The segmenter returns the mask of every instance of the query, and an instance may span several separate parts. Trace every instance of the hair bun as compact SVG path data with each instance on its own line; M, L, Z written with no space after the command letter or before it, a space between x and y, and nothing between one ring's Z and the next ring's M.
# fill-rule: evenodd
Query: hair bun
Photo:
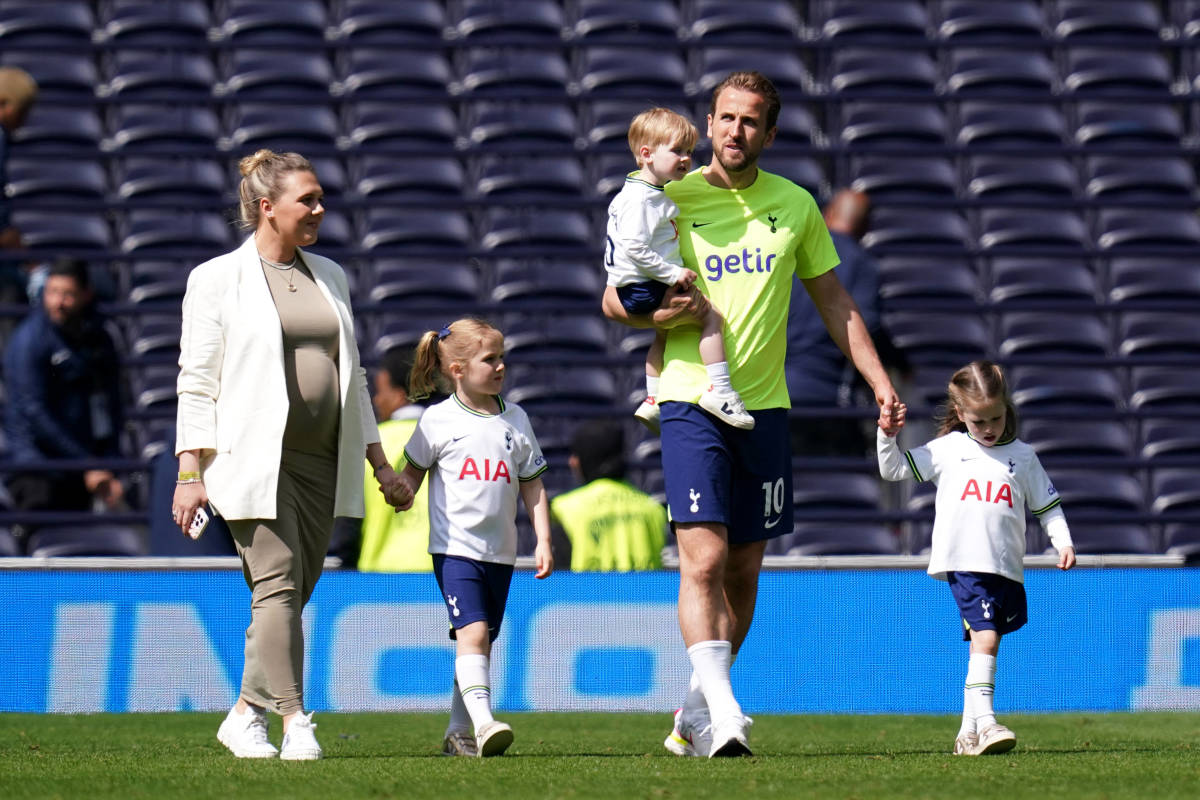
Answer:
M248 176L256 170L265 162L276 157L276 153L269 149L264 148L258 150L252 155L242 158L239 162L239 170L241 175Z

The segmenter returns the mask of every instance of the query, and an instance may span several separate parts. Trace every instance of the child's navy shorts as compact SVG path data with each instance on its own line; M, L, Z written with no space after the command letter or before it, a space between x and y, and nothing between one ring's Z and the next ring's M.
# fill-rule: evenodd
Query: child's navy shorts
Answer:
M1000 575L989 573L963 572L949 572L946 578L960 610L964 628L963 639L969 641L971 630L994 630L1001 635L1012 633L1027 623L1027 610L1026 593L1023 584Z
M435 576L448 612L451 629L450 638L455 638L455 630L477 621L487 621L490 639L494 641L498 635L505 609L510 584L514 569L512 565L484 562L462 557L434 553L432 557Z
M651 313L660 307L668 289L672 287L668 284L656 281L646 281L617 287L616 292L622 306L627 313L640 315Z

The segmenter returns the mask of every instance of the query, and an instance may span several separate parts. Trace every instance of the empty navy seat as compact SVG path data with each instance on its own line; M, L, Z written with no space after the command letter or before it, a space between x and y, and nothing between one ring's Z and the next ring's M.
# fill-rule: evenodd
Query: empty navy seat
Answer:
M1063 86L1070 92L1089 93L1137 93L1147 95L1169 96L1173 75L1165 58L1158 52L1125 49L1116 46L1107 48L1084 47L1068 49L1065 54Z
M1138 312L1125 312L1119 315L1118 334L1120 355L1133 359L1149 359L1166 356L1191 359L1195 363L1200 363L1200 328L1193 313L1177 312L1142 311Z
M655 98L655 104L669 104L683 99L688 76L686 64L681 54L676 49L652 49L603 45L580 47L576 57L578 64L576 72L578 88L584 96L634 96L643 101L649 96Z
M207 54L174 50L163 52L138 50L118 50L108 57L107 80L95 88L99 95L123 102L158 100L178 103L186 96L200 103L207 102L217 81L216 68Z
M594 261L575 261L500 259L493 265L494 283L490 298L497 303L509 303L525 301L555 305L560 303L593 304L603 294L605 282L603 271L597 268Z
M433 198L453 198L463 196L466 180L465 172L459 160L453 156L431 156L413 160L384 155L366 155L357 160L355 173L359 176L355 184L355 190L365 198L383 202L410 199Z
M1119 37L1129 41L1153 42L1158 41L1162 20L1156 4L1147 0L1123 0L1119 3L1098 3L1093 0L1056 0L1048 5L1050 12L1048 17L1056 35L1069 41Z
M772 541L771 546L784 550L783 554L795 556L857 555L898 555L900 551L898 537L889 529L883 525L803 523L799 521L791 533Z
M588 146L608 145L627 153L627 138L629 126L633 118L648 107L644 101L635 99L618 99L598 98L580 102L579 129L584 140ZM632 156L628 156L629 171L634 170Z
M38 102L89 105L94 102L99 76L95 61L90 53L44 52L36 50L0 52L0 66L21 68L30 74L38 84Z
M778 117L775 144L779 146L792 145L815 147L824 139L820 124L809 108L799 103L789 103L782 108ZM701 105L693 118L701 130L701 140L704 138L704 122L711 106L710 101Z
M23 125L9 136L9 142L19 146L22 154L34 155L40 152L69 150L93 156L103 140L103 129L99 115L93 107L69 106L54 106L47 103L35 103Z
M477 97L508 97L541 94L553 97L565 96L570 78L570 72L565 58L555 49L473 47L458 56L458 79L448 86L451 93Z
M458 15L450 20L453 35L470 43L512 40L532 40L551 46L560 42L566 21L559 3L552 0L507 0L501 3L490 0L462 0L458 5Z
M580 212L551 209L511 208L502 207L489 210L484 219L480 244L484 250L501 251L512 249L569 249L586 252L591 249L593 229L586 215Z
M1200 221L1192 210L1104 208L1100 210L1097 219L1097 244L1101 249L1108 250L1143 248L1181 248L1194 253L1196 248L1200 246Z
M364 230L361 242L364 249L372 251L383 251L403 248L437 250L460 255L466 252L472 238L472 231L470 222L465 212L446 210L377 208L366 211L364 222Z
M174 249L184 249L197 252L210 252L214 256L232 247L230 226L219 212L181 212L173 210L149 209L132 209L127 212L123 225L123 235L120 245L122 252L133 254L145 250Z
M180 368L174 364L149 363L143 366L129 366L126 371L133 398L133 417L163 417L175 414L178 398L176 385Z
M150 201L183 205L199 204L212 205L222 202L226 190L225 173L215 160L204 158L185 158L161 156L139 157L115 159L114 170L117 196L123 200Z
M912 93L932 96L939 79L938 70L932 58L923 52L915 50L886 51L875 48L840 48L832 51L826 81L829 89L835 93L852 93L858 91L872 91L892 95Z
M510 314L500 322L505 334L504 345L506 356L514 362L526 361L531 359L546 360L559 360L569 364L580 356L604 356L607 348L607 322L598 315L550 315L539 313Z
M182 319L178 309L166 312L137 314L126 321L126 335L129 345L126 355L132 358L142 359L157 356L169 357L172 362L177 361L179 357Z
M293 52L283 59L277 50L237 48L221 56L223 79L213 88L216 96L242 100L264 99L319 103L330 100L330 85L334 79L333 69L327 58L321 52Z
M1113 258L1108 265L1110 285L1109 298L1114 303L1146 301L1179 301L1200 300L1200 270L1196 270L1194 260L1186 257L1174 258L1125 256Z
M1058 85L1058 74L1052 61L1042 50L1028 49L1019 50L971 47L951 50L948 54L948 73L945 86L953 93L989 94L1020 93L1050 95Z
M108 191L107 177L101 165L93 161L69 160L29 159L13 157L8 164L8 182L6 192L9 198L20 201L55 200L90 202L103 199Z
M104 150L116 153L185 153L210 154L214 153L221 128L214 111L206 106L126 104L114 108L110 135L104 142Z
M786 46L799 40L803 25L795 4L789 0L741 0L734 2L727 0L695 0L691 5L691 14L684 29L687 38L706 46L729 41L752 43L757 46Z
M325 255L327 250L343 250L357 244L350 219L340 211L325 209L319 231L319 242L316 246L316 251ZM350 287L353 292L355 287L353 282L354 274L347 264L347 277L351 280Z
M879 297L886 302L891 300L912 302L952 300L972 304L981 299L981 289L979 276L969 259L962 257L886 256L879 259Z
M339 13L335 23L327 31L334 41L351 45L388 46L434 45L440 44L447 22L444 5L440 0L406 0L402 4L390 0L344 0L337 5Z
M92 11L92 3L78 1L74 2L38 0L27 0L7 3L0 6L0 50L16 47L54 48L69 51L89 47L96 24Z
M999 317L998 352L1003 359L1025 356L1051 357L1069 362L1077 356L1105 357L1112 351L1112 336L1109 325L1096 313L1066 313L1062 311L1007 312Z
M821 24L821 37L840 43L896 39L911 41L918 41L926 38L930 23L924 4L916 0L825 0L814 7L814 22Z
M973 360L985 358L991 350L991 336L983 319L977 316L945 313L913 312L889 312L884 315L884 326L890 333L893 343L914 362L925 365L935 364L954 369Z
M278 45L309 49L324 46L326 25L326 3L321 0L290 0L286 2L273 2L269 0L228 0L224 17L213 31L219 41L241 46Z
M1102 155L1088 157L1085 161L1084 174L1086 179L1085 192L1090 197L1106 201L1140 200L1149 199L1177 200L1184 204L1192 200L1196 187L1195 171L1185 158L1164 156L1142 156L1135 158Z
M74 526L48 526L39 528L30 534L26 547L29 556L36 558L92 556L106 556L129 557L145 555L145 547L140 535L132 528L104 524L102 520L94 524Z
M160 48L204 48L208 44L207 35L210 25L209 4L203 0L174 0L164 3L135 0L118 0L101 5L107 9L95 34L96 40L109 46L148 45Z
M668 44L677 40L682 24L682 20L677 3L672 0L578 0L576 16L571 26L571 32L575 41L587 43L635 39L640 43Z
M351 150L361 147L371 148L396 146L445 151L452 147L458 134L458 119L450 105L439 103L412 103L369 101L360 101L346 104L344 135L338 142L344 143L344 149Z
M1183 370L1178 367L1158 367L1148 366L1131 368L1130 375L1132 392L1129 403L1131 408L1142 413L1172 412L1200 413L1200 374L1190 370Z
M19 209L12 212L12 225L21 231L25 245L31 249L42 252L60 249L109 250L112 245L112 235L106 218L102 215L83 212L73 212L68 215L58 211L38 211L30 209Z
M849 146L894 145L945 145L947 131L947 123L945 115L938 105L930 103L907 103L857 100L845 102L842 106L841 131L842 142Z
M957 144L974 148L1019 146L1062 146L1067 139L1067 126L1065 118L1056 104L1009 101L973 100L961 102L958 109L958 131L956 136Z
M177 315L186 289L186 281L194 262L179 260L147 260L137 259L121 269L127 289L126 299L131 303L142 305L160 304L173 306Z
M564 103L526 102L484 100L463 103L462 120L468 145L479 147L508 147L516 149L528 149L547 143L573 146L576 135L576 120L571 107Z
M1119 554L1150 555L1159 552L1155 542L1155 537L1147 526L1136 524L1110 524L1090 522L1071 524L1072 539L1077 553L1090 555L1099 554ZM1065 513L1070 514L1070 508Z
M953 200L957 194L958 177L956 171L949 158L918 156L900 159L890 157L868 156L850 160L851 187L869 195L873 203L904 200L926 200L930 199Z
M1023 155L1017 156L988 153L969 157L967 162L965 190L968 196L982 200L998 200L1069 201L1079 194L1078 172L1065 157Z
M508 400L530 409L561 407L567 414L573 409L595 413L612 409L619 399L616 380L609 368L580 366L518 364L508 370L505 395Z
M1078 144L1090 147L1119 146L1178 146L1184 131L1183 124L1175 110L1168 104L1138 104L1103 101L1081 101L1076 112L1077 121L1075 139Z
M547 202L556 197L568 198L582 196L585 191L585 177L583 168L579 160L573 156L549 156L537 154L505 155L492 154L481 157L477 166L476 191L481 197L498 198L524 197L533 201Z
M1151 418L1141 420L1140 443L1140 454L1142 458L1168 462L1173 458L1195 459L1200 457L1200 420L1185 418Z
M636 165L627 151L623 153L606 153L594 156L588 159L589 176L593 193L597 196L611 199L624 185L629 173L636 170Z
M1015 44L1036 44L1045 37L1045 22L1040 3L1035 0L1006 0L1002 4L989 0L941 0L938 4L941 12L937 31L939 38L952 44L981 41L1003 42Z
M879 509L881 496L879 478L874 475L859 473L815 472L806 471L795 475L793 487L793 501L796 517L819 516L823 512L836 511L874 511Z
M1101 470L1056 469L1051 477L1054 485L1062 500L1063 508L1069 519L1071 514L1121 512L1137 513L1145 510L1145 493L1141 483L1131 474L1119 471Z
M314 147L334 148L339 131L338 120L331 107L326 106L247 102L234 104L228 148L235 151L252 151L265 147L278 151L293 150L303 152Z
M1132 433L1124 422L1117 420L1106 420L1032 419L1022 423L1020 427L1020 438L1030 444L1043 460L1054 458L1133 458L1135 446Z
M452 67L446 56L437 51L355 48L345 53L341 79L331 87L332 93L359 100L383 97L445 98L453 81Z
M433 261L407 259L380 259L375 262L369 295L370 301L410 305L415 307L427 304L468 305L478 304L481 292L478 271L464 263L444 263Z
M940 247L967 250L970 246L970 232L966 221L953 209L938 210L904 207L877 207L870 217L870 229L861 240L864 247L872 250L900 246Z
M1164 526L1163 533L1163 543L1164 551L1168 554L1182 556L1188 564L1195 564L1200 553L1200 525L1193 523L1175 523Z
M1098 277L1088 263L1077 257L1050 258L996 257L990 259L991 287L988 297L993 303L1000 304L1015 302L1036 301L1051 302L1060 307L1067 305L1092 305L1098 300L1100 289Z
M1020 412L1085 408L1098 411L1123 409L1125 403L1125 393L1116 375L1108 369L1070 366L1019 366L1012 369L1010 375L1011 397Z
M723 47L708 47L699 52L700 59L696 75L695 86L704 97L709 97L713 89L732 72L752 70L767 74L780 92L802 92L810 90L813 82L808 70L798 54L785 51Z
M1028 249L1033 248L1082 251L1088 249L1091 239L1083 220L1074 210L1004 208L984 208L979 213L981 232L979 243L981 249L988 251L1023 248Z
M1184 513L1194 513L1200 510L1200 468L1180 468L1151 469L1151 511L1157 514Z

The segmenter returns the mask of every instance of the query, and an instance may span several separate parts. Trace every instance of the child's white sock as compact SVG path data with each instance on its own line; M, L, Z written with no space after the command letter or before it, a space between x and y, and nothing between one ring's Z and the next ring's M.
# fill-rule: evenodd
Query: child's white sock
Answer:
M728 362L723 361L712 364L706 365L706 371L712 385L715 389L723 390L727 392L733 392L728 367Z
M490 660L487 655L477 654L457 656L455 667L457 682L461 697L475 730L494 719L490 705L490 680L489 676Z
M996 723L993 705L994 684L996 669L996 657L979 653L971 653L969 661L964 691L964 728L968 725L967 716L971 717L970 731L978 731Z
M659 388L660 378L657 376L646 375L646 386L647 396L650 397L657 398Z
M454 732L470 734L472 730L472 720L461 695L458 680L454 679L451 703L451 715L446 731L447 735Z
M732 660L730 641L711 640L697 643L688 648L688 654L699 682L701 691L709 709L713 723L742 714L740 706L733 694L730 678L730 667Z

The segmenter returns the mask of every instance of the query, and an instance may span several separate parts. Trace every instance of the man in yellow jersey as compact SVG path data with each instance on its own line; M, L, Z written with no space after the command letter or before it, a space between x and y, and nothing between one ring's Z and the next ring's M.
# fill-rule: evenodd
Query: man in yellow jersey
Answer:
M429 530L427 487L423 485L416 495L411 510L398 515L378 490L365 491L365 513L362 522L361 543L357 566L361 572L415 572L432 571L432 559L428 552ZM378 418L381 443L385 452L391 455L398 470L402 468L404 447L415 428L423 407L409 402L408 377L412 364L411 352L404 348L393 348L384 354L375 377L373 400ZM365 467L365 480L368 487L376 485L369 462Z
M720 424L695 404L708 383L697 349L698 329L685 324L702 298L669 292L667 306L649 316L630 318L607 290L603 309L608 317L637 327L669 327L660 390L663 463L667 497L680 555L679 621L693 670L688 696L664 745L676 755L750 756L749 721L733 694L728 668L750 627L766 540L792 531L792 478L787 413L790 404L784 373L787 319L793 275L801 279L834 340L870 385L881 410L880 423L892 429L902 421L902 405L877 355L858 308L833 271L839 260L814 200L803 188L757 167L758 157L775 138L780 102L776 87L759 72L736 72L715 87L707 119L713 152L710 164L665 187L678 208L682 259L701 276L694 287L720 308L726 318L725 341L732 382L757 422L752 431Z
M582 486L556 496L551 502L552 521L566 536L556 538L556 562L569 563L571 571L620 571L661 569L667 522L666 510L660 503L627 481L623 428L614 422L597 420L581 423L572 436L570 463L572 470L582 481Z

